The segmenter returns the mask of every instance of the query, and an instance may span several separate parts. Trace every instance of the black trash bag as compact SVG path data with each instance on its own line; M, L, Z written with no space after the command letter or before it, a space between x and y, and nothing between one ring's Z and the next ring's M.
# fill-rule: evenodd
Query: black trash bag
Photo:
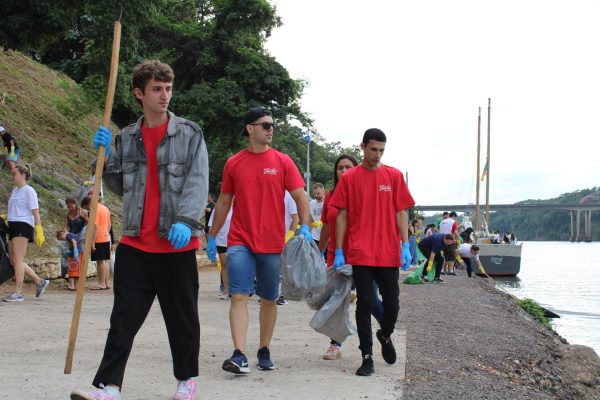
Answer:
M349 308L352 284L352 266L347 264L335 270L331 267L327 272L327 283L326 287L322 292L307 299L307 303L311 309L319 309L309 323L310 327L339 343L343 343L347 337L356 334L356 328L350 319L349 312Z
M283 250L281 271L282 283L281 289L283 297L289 300L299 301L306 298L321 292L325 288L326 282L326 266L322 256L314 241L309 242L301 235L297 235L289 240Z
M7 238L6 236L8 232L8 227L4 219L0 217L0 284L1 284L12 278L14 275L14 269L10 263Z

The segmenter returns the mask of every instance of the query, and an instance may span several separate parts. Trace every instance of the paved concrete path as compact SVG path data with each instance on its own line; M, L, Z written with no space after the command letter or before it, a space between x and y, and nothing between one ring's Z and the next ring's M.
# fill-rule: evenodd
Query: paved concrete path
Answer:
M229 302L216 296L219 277L217 271L212 268L200 270L200 290L199 309L201 325L200 376L198 380L199 399L387 399L401 399L406 357L405 331L397 330L395 341L399 361L390 367L381 359L379 343L374 345L375 375L365 378L353 374L360 364L357 336L350 337L344 344L342 360L326 361L321 358L329 343L328 339L309 328L308 323L313 314L303 302L292 302L279 308L278 322L271 348L272 358L278 367L275 371L265 372L257 369L255 356L258 345L258 303L254 298L250 302L250 322L248 349L251 372L248 376L237 376L222 371L221 364L233 352L228 319ZM40 299L34 299L32 287L28 287L25 302L16 304L0 303L0 399L22 400L47 399L68 399L71 387L88 388L100 361L109 325L109 318L112 307L112 291L86 291L74 360L72 374L64 376L63 372L75 294L53 287ZM136 338L126 372L122 395L124 400L170 399L176 385L172 373L172 364L166 333L159 306L156 301L145 323ZM5 296L11 287L5 283L0 289L0 295ZM353 319L354 306L350 311Z

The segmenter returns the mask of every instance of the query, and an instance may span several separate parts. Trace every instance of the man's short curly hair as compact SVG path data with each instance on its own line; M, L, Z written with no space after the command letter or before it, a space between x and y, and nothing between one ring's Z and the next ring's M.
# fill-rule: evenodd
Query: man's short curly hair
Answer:
M172 82L174 78L174 73L171 67L167 64L163 63L158 60L145 60L134 67L131 86L132 91L138 87L143 93L148 82L152 79L162 82ZM141 106L141 102L136 98L136 99Z

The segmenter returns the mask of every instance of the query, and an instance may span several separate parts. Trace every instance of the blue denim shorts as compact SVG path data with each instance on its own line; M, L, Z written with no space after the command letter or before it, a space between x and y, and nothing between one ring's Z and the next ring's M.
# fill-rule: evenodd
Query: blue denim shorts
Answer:
M281 264L281 254L277 253L273 254L253 253L248 247L241 245L235 245L227 248L227 269L230 295L241 294L246 294L250 295L255 293L260 297L266 300L276 300L279 296L279 287Z

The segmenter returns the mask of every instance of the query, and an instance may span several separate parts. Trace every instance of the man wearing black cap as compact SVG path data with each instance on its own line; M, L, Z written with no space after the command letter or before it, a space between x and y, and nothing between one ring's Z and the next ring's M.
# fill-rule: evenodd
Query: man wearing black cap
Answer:
M207 253L212 262L216 260L216 237L224 223L234 197L236 202L230 226L227 251L229 284L231 299L229 316L234 347L233 355L223 363L222 369L237 374L246 374L250 372L246 355L246 342L248 323L248 312L247 308L249 296L255 293L261 298L259 319L260 325L260 343L258 353L258 365L261 370L273 370L275 366L270 357L269 345L273 334L277 313L276 301L279 296L279 279L281 264L281 254L284 244L284 196L287 189L296 203L301 226L300 233L308 241L312 241L309 225L309 204L304 188L304 181L297 168L289 156L270 148L275 126L270 111L262 107L251 108L245 115L242 135L248 137L248 147L228 159L224 168L221 192L214 211L214 220L208 236Z

